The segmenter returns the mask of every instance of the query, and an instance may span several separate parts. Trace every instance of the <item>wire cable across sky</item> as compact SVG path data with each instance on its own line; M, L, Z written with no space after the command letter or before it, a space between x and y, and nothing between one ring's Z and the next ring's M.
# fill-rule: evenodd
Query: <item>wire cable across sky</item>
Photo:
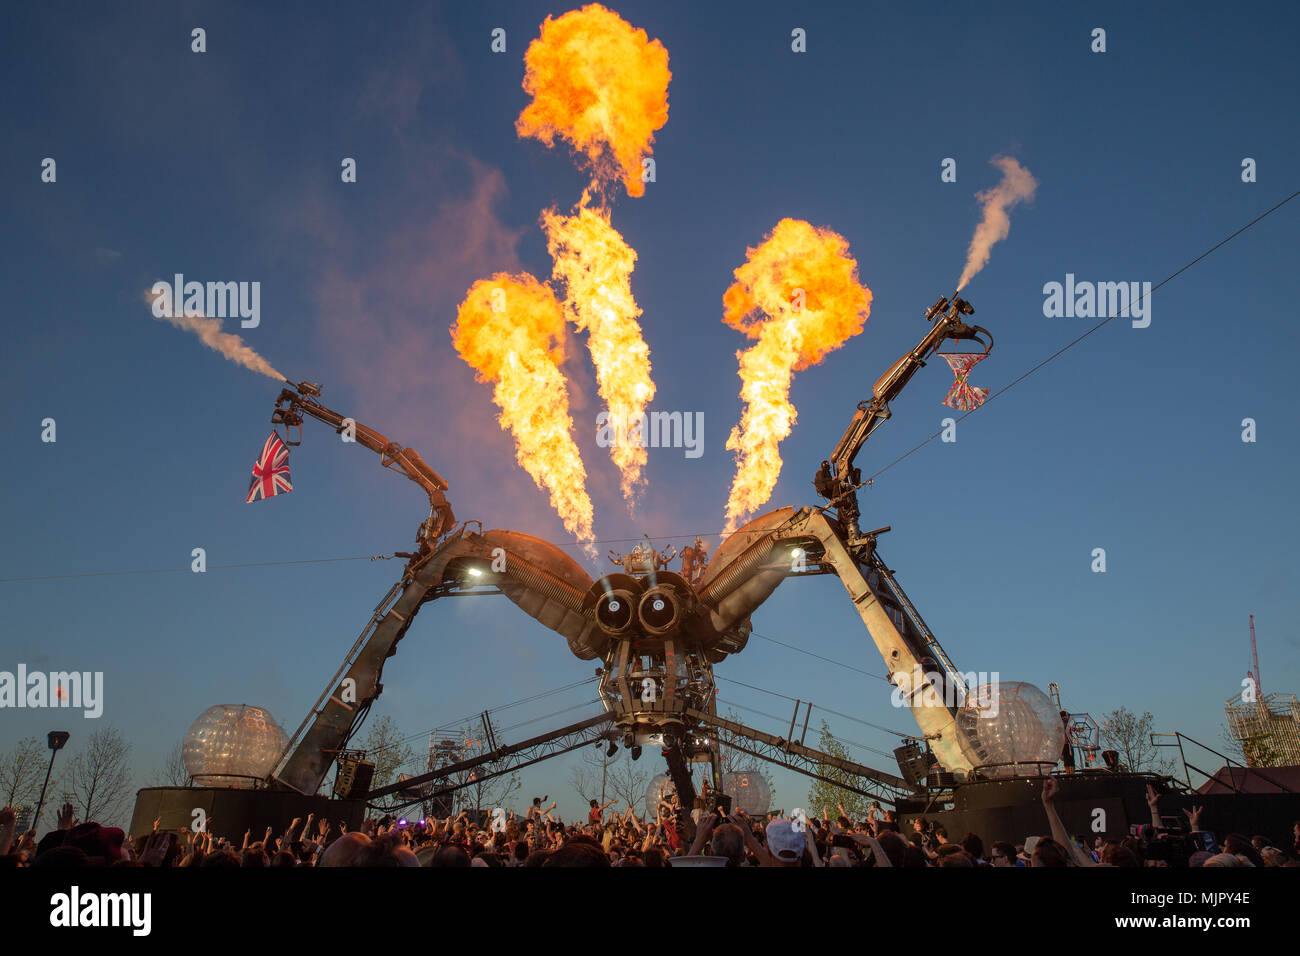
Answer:
M1298 189L1161 280L1129 306L1109 316L1071 340L1004 386L989 395L981 405L962 414L956 421L960 423L1011 389L1142 301L1148 296L1181 275L1231 241L1244 233L1300 195ZM188 566L169 568L84 572L1 578L0 583L16 583L107 576L157 574L187 572L193 570ZM208 570L220 570L389 559L397 556L390 554L345 557L256 562L208 566ZM944 429L940 429L863 480L854 490L869 486L879 477L942 435ZM673 541L721 535L721 530L655 535L656 540ZM616 544L643 540L638 538L597 539L589 544ZM556 543L561 547L583 548L587 542Z

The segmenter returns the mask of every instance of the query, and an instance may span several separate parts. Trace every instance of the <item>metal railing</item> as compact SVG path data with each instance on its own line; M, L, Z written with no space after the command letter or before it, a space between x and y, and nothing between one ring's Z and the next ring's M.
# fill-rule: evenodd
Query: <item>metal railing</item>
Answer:
M1194 770L1208 781L1213 781L1226 786L1235 793L1241 792L1233 778L1231 771L1224 777L1216 776L1218 772L1210 773L1188 762L1183 744L1184 740L1222 759L1228 768L1236 767L1253 774L1277 787L1281 792L1292 793L1291 788L1271 777L1261 768L1248 766L1180 732L1166 733L1154 733L1150 733L1150 744L1155 747L1176 747L1184 767L1184 776L1189 790L1194 790L1190 778L1190 770Z

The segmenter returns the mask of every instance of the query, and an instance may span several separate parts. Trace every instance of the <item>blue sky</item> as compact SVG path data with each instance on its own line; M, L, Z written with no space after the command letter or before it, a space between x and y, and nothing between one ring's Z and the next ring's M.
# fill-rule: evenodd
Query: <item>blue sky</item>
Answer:
M2 578L187 567L196 546L216 565L376 554L408 549L423 513L421 492L311 422L291 461L296 492L269 502L242 502L278 387L152 317L140 294L160 277L261 281L262 322L245 339L290 377L325 383L324 401L418 450L449 482L456 515L563 541L563 527L515 460L489 394L452 350L447 329L469 284L502 269L550 275L539 211L576 202L585 179L566 152L516 138L524 49L554 5L490 3L439 7L214 4L48 5L10 9L2 34L4 283ZM670 118L656 139L657 182L614 206L613 223L640 255L633 281L662 409L705 413L704 455L652 449L642 510L628 516L608 454L594 445L595 379L579 338L566 365L600 540L718 532L734 465L723 445L741 410L734 352L745 342L720 319L732 271L782 216L802 218L844 234L875 300L864 332L793 382L798 418L771 506L815 503L810 479L879 374L925 332L922 310L954 287L997 153L1015 155L1040 181L1036 201L1013 211L1010 235L965 292L998 345L971 381L998 389L1087 328L1089 320L1043 317L1043 284L1057 280L1158 281L1293 191L1300 178L1294 5L1238 10L1210 4L1022 4L834 5L620 3L614 8L670 51ZM883 475L862 497L864 527L893 525L880 549L958 667L1061 688L1067 708L1099 715L1123 705L1217 747L1224 708L1249 664L1247 614L1256 614L1265 692L1298 690L1295 485L1293 295L1300 206L1290 204L1155 294L1149 329L1117 320L961 424L956 444L932 443ZM292 731L399 570L396 562L357 562L0 583L0 668L103 670L106 721L129 736L141 785L205 706L244 702L266 707ZM428 605L387 667L377 708L411 734L592 675L556 637L500 598ZM717 673L907 733L915 728L878 680L757 639ZM787 582L753 619L757 632L879 675L884 667L835 579ZM950 372L935 362L916 377L858 461L869 474L938 429ZM722 681L723 694L753 726L780 732L793 704ZM4 711L0 745L66 723L76 745L96 723L62 714ZM523 788L578 811L563 760L526 771ZM842 737L889 752L890 735L832 717ZM509 711L525 720L587 699L577 691ZM778 804L801 801L806 781L777 773ZM358 183L339 182L342 157L358 159ZM192 27L206 28L208 52L190 53ZM489 52L492 28L507 29L507 53ZM1093 27L1107 29L1107 53L1089 52ZM857 758L892 771L892 760L851 747ZM807 53L790 52L792 28L807 30ZM57 183L39 181L45 156L57 159ZM939 181L943 158L957 159L957 182ZM1241 182L1242 158L1257 160L1258 182ZM57 443L39 441L45 417L57 420ZM1240 441L1244 417L1257 420L1258 442ZM1095 547L1107 549L1107 573L1090 572Z

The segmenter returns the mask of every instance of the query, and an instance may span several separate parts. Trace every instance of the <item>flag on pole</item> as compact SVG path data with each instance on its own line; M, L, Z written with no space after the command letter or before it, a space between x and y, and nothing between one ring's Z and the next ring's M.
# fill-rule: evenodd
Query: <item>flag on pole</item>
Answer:
M949 364L955 376L955 381L942 404L964 411L969 411L983 404L989 393L989 388L970 386L966 380L973 366L987 357L987 353L939 353Z
M246 503L250 503L259 498L268 498L275 495L292 491L288 458L289 454L288 449L277 435L273 433L266 441L261 455L254 465Z

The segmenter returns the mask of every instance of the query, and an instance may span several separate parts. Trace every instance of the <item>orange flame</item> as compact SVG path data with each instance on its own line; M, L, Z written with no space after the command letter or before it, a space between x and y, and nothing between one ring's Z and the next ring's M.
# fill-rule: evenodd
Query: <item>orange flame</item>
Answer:
M567 383L558 365L563 361L564 314L551 289L529 274L496 273L490 280L479 280L468 290L451 331L454 347L476 373L477 380L494 384L494 400L502 411L498 421L515 439L517 460L538 486L549 491L551 504L569 532L585 543L594 558L593 507L585 488L586 472L572 434L573 422L568 409Z
M631 292L630 278L637 256L611 224L608 210L587 208L585 200L574 216L560 216L550 209L542 214L542 224L548 236L548 250L554 261L553 275L565 284L566 308L578 329L588 331L588 347L596 370L598 390L609 413L609 425L616 436L610 447L611 456L622 475L622 494L631 503L643 486L647 452L633 437L645 409L655 394L648 349L636 318L642 313Z
M737 454L737 468L726 510L728 533L769 499L781 472L780 441L789 435L798 414L788 398L793 372L813 365L861 331L869 314L872 292L859 283L857 263L848 253L848 241L833 231L813 227L807 221L782 219L759 247L747 249L747 262L733 272L737 281L724 293L724 322L758 342L737 355L745 407L741 421L731 432L726 447Z
M668 120L667 86L671 78L665 46L599 4L591 4L553 19L548 16L526 51L523 88L533 99L515 122L518 135L535 137L551 147L557 135L567 141L593 170L593 186L600 187L621 180L630 196L642 196L646 190L640 174L643 157L651 152L655 134Z

